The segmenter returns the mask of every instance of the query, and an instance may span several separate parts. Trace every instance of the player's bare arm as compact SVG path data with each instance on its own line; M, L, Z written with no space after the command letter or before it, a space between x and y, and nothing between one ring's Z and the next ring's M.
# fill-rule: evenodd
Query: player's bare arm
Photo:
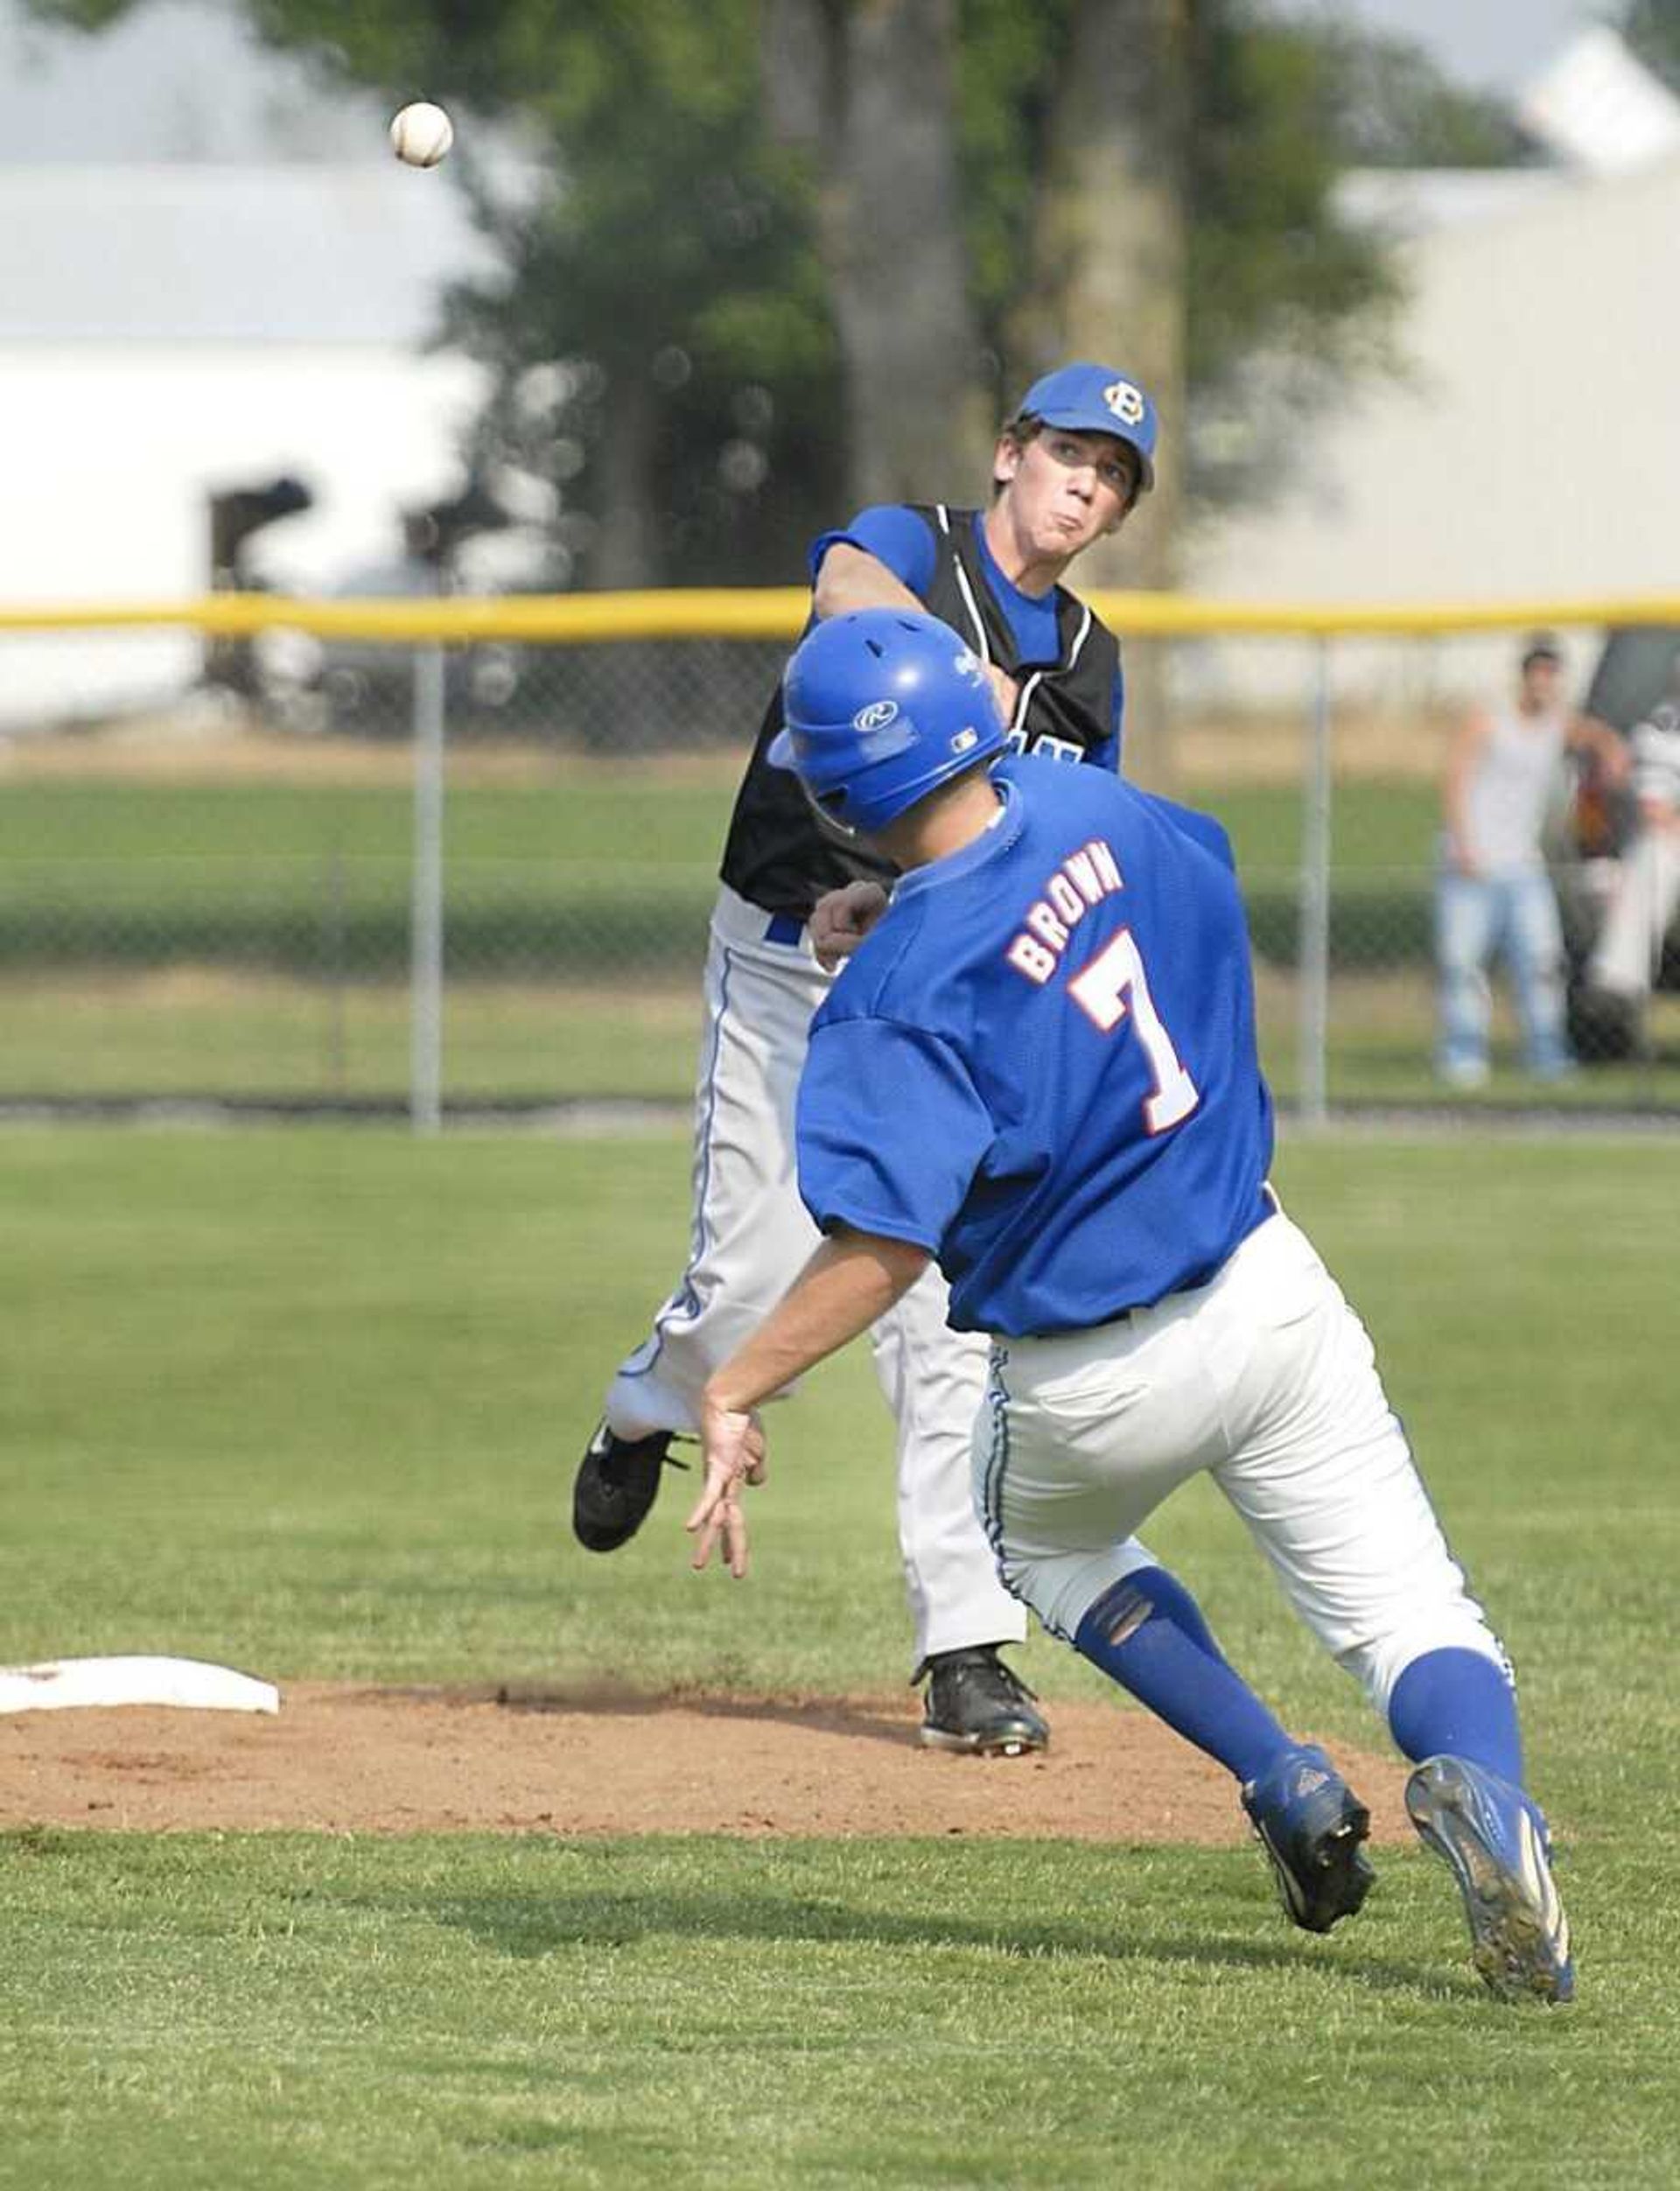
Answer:
M775 1309L710 1380L702 1396L701 1423L706 1481L684 1527L697 1537L692 1564L704 1569L719 1541L731 1572L738 1578L746 1572L749 1546L738 1495L743 1486L763 1480L765 1445L755 1411L761 1404L858 1336L888 1312L920 1278L931 1258L927 1250L913 1243L844 1228L822 1242Z
M867 551L843 540L828 546L816 575L812 593L813 612L820 620L865 608L905 606L920 612L924 604L884 562Z
M925 604L886 564L872 554L847 542L836 542L826 550L812 591L813 612L821 620L865 608L901 606L925 613ZM1006 722L1012 721L1019 696L1017 682L994 663L983 664Z

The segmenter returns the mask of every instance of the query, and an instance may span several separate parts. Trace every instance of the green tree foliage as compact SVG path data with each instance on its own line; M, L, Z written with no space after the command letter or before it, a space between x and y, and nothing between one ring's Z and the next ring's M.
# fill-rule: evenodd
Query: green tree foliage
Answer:
M500 392L479 433L482 457L508 456L540 472L584 458L576 493L586 493L597 530L575 536L583 570L606 582L782 578L805 535L802 500L783 490L795 469L825 495L837 492L840 452L826 416L834 382L834 347L800 165L767 143L756 111L755 0L715 0L703 10L679 0L623 6L504 7L508 81L523 84L516 106L527 130L556 150L556 185L523 209L480 207L507 260L509 279L495 287L457 290L447 309L446 332L496 368ZM464 94L502 105L484 60ZM530 38L535 14L553 15L549 37Z
M242 0L247 18L264 37L400 100L420 94L514 123L556 179L536 200L510 206L473 183L471 129L457 160L508 270L506 281L452 296L444 332L492 365L497 389L470 453L486 477L509 461L553 485L562 550L578 583L782 579L799 568L800 547L844 499L839 360L813 210L815 163L770 142L763 116L756 0ZM1194 48L1186 176L1190 236L1186 356L1198 415L1249 421L1247 436L1214 433L1192 457L1192 492L1223 500L1262 485L1253 421L1267 418L1266 439L1336 381L1382 365L1396 288L1383 242L1339 213L1333 185L1348 164L1509 161L1519 144L1496 108L1449 91L1414 49L1262 15L1248 0L1186 0ZM1035 192L1080 0L959 0L957 72L965 234L994 404L1016 394L1007 331L1032 236ZM133 0L29 0L37 15L97 30L125 13ZM1636 18L1672 21L1676 0L1635 0Z
M1631 0L1623 27L1624 34L1638 56L1674 89L1680 93L1680 0Z
M1340 157L1353 165L1383 168L1468 168L1522 164L1534 155L1509 107L1487 94L1465 90L1447 83L1424 52L1401 39L1355 33L1330 25L1308 38L1320 48L1323 67L1334 83ZM1299 28L1275 30L1270 35L1292 41L1303 36Z
M508 270L501 282L456 290L445 301L440 335L491 365L495 391L465 454L491 487L509 463L554 490L556 578L592 584L784 581L799 566L816 508L831 511L844 494L836 347L813 230L806 163L769 143L760 114L755 0L242 0L245 18L271 44L312 55L331 73L382 91L393 107L418 94L442 100L461 122L453 163ZM508 203L474 158L473 115L506 122L554 183L533 200ZM32 0L38 15L97 30L128 12L134 0Z
M1192 10L1191 102L1185 161L1188 238L1186 360L1191 397L1212 430L1189 451L1192 501L1226 501L1264 491L1266 466L1252 453L1320 404L1334 386L1390 363L1392 319L1399 292L1385 240L1339 210L1334 186L1349 166L1508 165L1525 157L1521 132L1495 102L1452 89L1416 47L1321 24L1274 20L1240 0L1197 0ZM999 351L1032 229L1032 176L1041 172L1078 0L1042 0L1030 11L1008 0L964 0L962 64L965 183L974 271L987 333Z

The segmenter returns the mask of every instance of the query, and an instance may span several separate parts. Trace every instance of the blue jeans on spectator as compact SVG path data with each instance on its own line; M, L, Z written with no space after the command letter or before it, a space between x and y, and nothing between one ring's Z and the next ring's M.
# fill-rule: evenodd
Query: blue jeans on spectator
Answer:
M1487 1078L1490 994L1486 970L1496 953L1509 970L1529 1071L1539 1077L1557 1077L1572 1065L1564 1034L1563 938L1555 892L1544 869L1498 876L1468 876L1445 869L1438 875L1435 907L1439 1016L1437 1068L1443 1077L1463 1084Z

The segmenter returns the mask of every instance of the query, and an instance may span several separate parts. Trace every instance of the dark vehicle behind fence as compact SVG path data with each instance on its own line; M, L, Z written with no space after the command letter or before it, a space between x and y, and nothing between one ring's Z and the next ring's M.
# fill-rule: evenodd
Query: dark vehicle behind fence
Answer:
M1640 1002L1596 989L1588 978L1591 958L1639 822L1632 790L1608 786L1588 770L1577 780L1571 817L1571 838L1559 874L1568 961L1570 1036L1577 1055L1586 1064L1614 1061L1638 1053L1644 1040L1644 1013ZM1664 626L1610 630L1584 701L1586 710L1628 738L1673 690L1676 665L1680 663L1680 626ZM1680 990L1680 913L1670 923L1656 961L1655 986Z

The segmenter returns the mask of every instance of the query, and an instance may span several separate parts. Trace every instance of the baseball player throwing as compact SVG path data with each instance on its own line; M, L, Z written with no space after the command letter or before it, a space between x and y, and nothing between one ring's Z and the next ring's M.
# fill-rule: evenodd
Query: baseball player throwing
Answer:
M1457 1875L1480 1973L1499 1994L1564 2001L1573 1987L1567 1928L1551 1876L1545 1821L1527 1792L1509 1666L1447 1547L1355 1314L1268 1186L1272 1112L1256 1059L1247 928L1226 838L1215 822L1124 785L1009 757L981 664L928 616L872 611L820 626L793 657L774 761L795 768L812 798L892 858L904 879L816 1016L796 1115L800 1187L823 1240L781 1302L709 1380L703 1402L706 1483L689 1520L701 1567L718 1544L738 1575L748 1560L741 1488L765 1473L759 1404L892 1308L936 1256L948 1280L953 1325L990 1336L990 1381L973 1434L973 1496L1004 1582L1051 1629L1231 1772L1295 1923L1321 1932L1357 1910L1368 1890L1368 1815L1321 1750L1297 1743L1224 1658L1192 1596L1133 1534L1172 1489L1205 1469L1242 1517L1296 1608L1338 1662L1359 1676L1413 1766L1406 1801L1418 1830Z
M575 1481L574 1530L585 1547L607 1552L634 1535L653 1504L673 1435L695 1434L705 1380L784 1291L816 1242L794 1180L793 1107L812 1015L827 993L831 962L886 900L892 865L808 802L794 777L769 764L768 749L782 727L780 684L771 697L732 820L711 927L695 1133L695 1198L689 1264L643 1343L620 1368ZM1030 388L998 441L988 508L877 506L815 543L812 614L819 621L873 604L929 609L966 640L1004 710L1012 747L1111 773L1117 764L1123 692L1116 640L1060 581L1077 555L1118 528L1152 479L1157 416L1146 394L1119 369L1080 362L1048 374ZM875 1368L897 1421L898 1533L914 1629L915 1679L928 1678L922 1740L942 1748L1007 1754L1043 1746L1048 1729L998 1648L1025 1635L1023 1608L1001 1586L969 1498L969 1432L985 1380L984 1341L947 1326L944 1280L932 1266L872 1326Z

